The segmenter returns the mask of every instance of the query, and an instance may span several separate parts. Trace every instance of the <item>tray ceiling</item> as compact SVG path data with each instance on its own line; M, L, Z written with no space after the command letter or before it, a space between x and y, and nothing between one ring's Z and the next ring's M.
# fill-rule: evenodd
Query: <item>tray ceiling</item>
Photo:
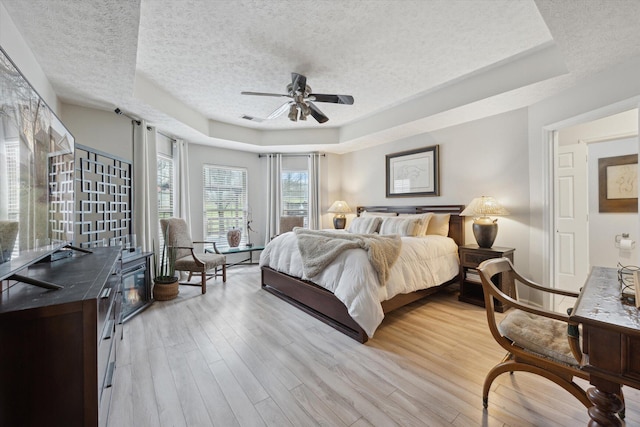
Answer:
M640 2L619 0L613 9L607 1L461 1L441 0L419 1L302 1L112 0L0 0L34 53L61 101L108 110L118 107L132 116L144 119L166 133L198 143L259 151L313 149L343 152L522 107L559 92L583 78L640 53ZM263 118L283 103L283 99L240 95L241 91L285 93L292 71L305 74L314 92L350 94L356 99L353 106L317 103L330 120L322 125L313 120L290 122L285 115L259 124L240 118L245 114Z

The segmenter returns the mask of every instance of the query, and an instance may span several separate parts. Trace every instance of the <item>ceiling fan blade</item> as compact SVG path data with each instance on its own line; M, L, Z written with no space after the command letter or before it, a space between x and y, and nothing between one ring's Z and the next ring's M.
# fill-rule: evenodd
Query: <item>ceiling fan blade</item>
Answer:
M323 113L311 102L307 102L308 107L309 106L310 110L310 114L320 123L324 123L328 121L329 120L327 116Z
M292 105L293 101L285 103L279 107L268 116L265 118L261 118L248 115L242 115L241 118L248 120L257 122L259 123L264 121L273 119L281 115L285 112L289 110L290 105Z
M264 121L265 119L260 118L252 116L246 115L242 115L241 118L251 121L254 121L259 123Z
M347 95L323 94L317 94L309 94L309 99L318 102L334 103L341 104L351 105L355 102L353 96Z
M291 73L292 81L292 90L295 94L296 91L303 93L305 92L306 84L306 77L303 75L293 72Z
M293 101L282 104L279 108L274 111L268 116L267 115L267 120L273 119L280 116L281 115L290 109L290 105L294 103L292 102Z
M256 92L244 91L240 93L243 95L251 95L262 96L281 97L290 97L290 95L286 94L282 94L268 93Z

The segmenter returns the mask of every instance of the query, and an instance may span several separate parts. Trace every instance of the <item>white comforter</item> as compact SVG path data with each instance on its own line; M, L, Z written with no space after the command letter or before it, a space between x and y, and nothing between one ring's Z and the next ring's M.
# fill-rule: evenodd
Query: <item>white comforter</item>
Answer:
M454 241L447 237L431 235L423 237L402 237L402 248L400 256L391 269L389 280L385 286L380 286L377 275L367 258L366 250L358 249L350 249L340 254L323 272L311 278L304 275L300 254L294 232L288 232L273 239L265 248L260 257L260 266L267 266L278 271L313 282L331 291L348 309L349 314L371 338L384 317L381 302L393 298L396 294L407 293L439 285L455 277L459 271L458 248Z

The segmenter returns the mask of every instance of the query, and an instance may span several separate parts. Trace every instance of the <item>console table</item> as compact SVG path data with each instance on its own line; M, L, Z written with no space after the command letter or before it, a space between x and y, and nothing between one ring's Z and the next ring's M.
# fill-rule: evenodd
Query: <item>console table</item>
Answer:
M582 289L570 319L583 324L583 369L590 373L590 383L594 386L586 392L593 405L588 411L591 418L589 426L621 426L621 421L616 414L624 407L620 397L621 385L626 385L640 390L640 314L636 306L621 299L621 287L618 281L618 274L615 268L594 267Z
M245 263L250 264L255 264L253 260L253 252L258 251L264 250L264 246L238 247L218 247L215 242L211 242L213 243L213 249L207 248L204 252L222 254L226 255L233 254L241 254L239 253L247 254L247 258L237 262L231 263L227 263L227 267Z

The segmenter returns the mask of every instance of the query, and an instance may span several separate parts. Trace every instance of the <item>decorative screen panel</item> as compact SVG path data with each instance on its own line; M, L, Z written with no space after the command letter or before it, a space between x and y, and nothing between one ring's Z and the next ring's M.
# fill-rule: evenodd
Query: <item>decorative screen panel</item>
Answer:
M132 164L127 161L87 147L76 145L75 157L76 169L76 244L82 247L117 245L125 241L132 232Z
M68 155L53 154L49 156L49 214L50 234L53 240L68 241L73 240L74 226L74 161L73 157Z

